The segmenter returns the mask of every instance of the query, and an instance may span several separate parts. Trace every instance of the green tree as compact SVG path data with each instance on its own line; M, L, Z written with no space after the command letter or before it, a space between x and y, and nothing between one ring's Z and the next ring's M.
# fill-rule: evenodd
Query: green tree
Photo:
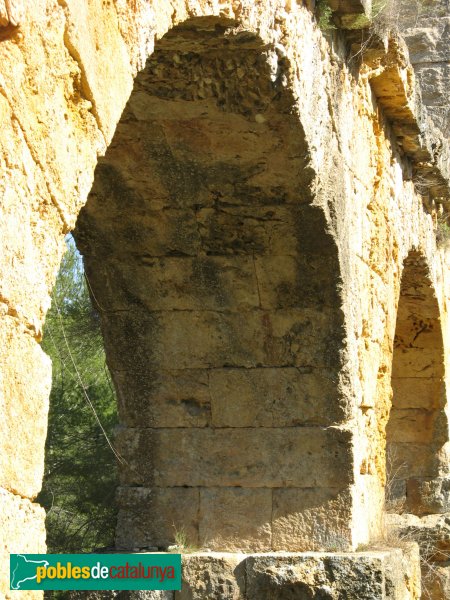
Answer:
M47 509L47 543L49 552L84 552L113 545L116 514L114 495L117 482L115 457L108 441L117 422L116 402L112 385L107 369L98 313L93 309L84 275L83 264L72 237L67 236L67 253L63 258L53 293L52 305L46 318L42 346L53 361L53 381L50 401L49 426L46 447L46 464L43 488L37 500Z

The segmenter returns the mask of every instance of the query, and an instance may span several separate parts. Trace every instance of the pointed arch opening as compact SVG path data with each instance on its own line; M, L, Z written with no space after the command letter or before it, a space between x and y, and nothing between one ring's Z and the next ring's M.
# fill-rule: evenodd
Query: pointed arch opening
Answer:
M386 431L387 445L387 509L392 512L408 512L420 515L437 511L429 494L434 482L441 474L440 451L448 439L448 423L444 408L445 399L444 380L444 352L439 307L425 259L418 251L411 251L404 263L401 284L394 342L392 373L392 407Z

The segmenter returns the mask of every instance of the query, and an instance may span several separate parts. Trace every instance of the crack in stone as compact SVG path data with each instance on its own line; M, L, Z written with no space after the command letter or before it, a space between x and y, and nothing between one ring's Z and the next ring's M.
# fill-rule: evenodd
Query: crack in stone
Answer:
M65 18L64 37L64 44L70 56L78 66L81 78L81 87L80 91L86 100L91 103L91 110L90 110L96 121L98 129L102 136L105 146L107 146L106 135L104 131L94 95L90 86L84 65L81 56L73 44L71 43L69 35L69 9L66 0L57 0L59 6L63 9Z

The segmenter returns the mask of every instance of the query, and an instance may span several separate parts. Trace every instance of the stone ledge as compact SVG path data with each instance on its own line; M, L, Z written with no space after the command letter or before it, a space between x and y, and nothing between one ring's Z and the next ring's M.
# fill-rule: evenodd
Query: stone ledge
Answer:
M0 486L0 598L7 600L39 600L43 597L41 591L15 592L9 592L9 586L10 573L9 568L9 553L42 553L46 551L45 540L45 511L40 505L34 504L27 499L11 493Z
M424 196L428 194L435 201L445 203L449 198L449 180L448 149L444 142L428 121L421 98L421 93L414 75L413 67L410 63L408 50L405 42L399 38L390 38L385 47L379 44L377 48L371 48L364 55L364 66L369 69L368 78L378 102L391 124L399 145L407 157L411 160L413 169L413 179L419 192Z
M363 600L417 600L420 596L420 570L418 550L414 543L401 548L392 548L381 551L350 553L289 553L285 552L262 554L216 553L202 553L186 554L182 556L183 568L182 590L177 592L98 592L71 594L71 599L100 600L104 599L131 600L277 600L283 598L302 600L306 598L317 598L332 600L343 598Z
M353 482L353 464L351 456L353 437L349 432L339 428L301 427L275 428L168 428L120 429L116 437L117 448L127 461L127 469L122 468L120 474L124 485L154 485L160 487L234 486L252 488L296 487L305 488L325 487L341 488ZM268 462L270 456L284 457L284 461ZM174 447L179 450L180 455L175 462L172 456Z
M372 0L327 0L333 14L333 20L344 33L345 37L351 48L351 56L361 55L363 63L362 70L368 78L378 102L391 124L399 145L407 157L411 160L413 169L413 180L419 193L423 196L429 196L431 200L443 205L445 210L450 210L450 193L449 189L450 171L450 152L448 140L443 139L442 133L437 130L429 118L426 107L422 102L420 89L409 56L409 52L405 42L400 36L382 40L370 33L372 6Z
M164 551L175 543L176 531L183 531L188 546L193 548L224 552L270 552L281 551L297 552L334 550L350 551L352 547L352 533L350 527L352 498L349 489L315 488L275 488L212 487L202 488L174 487L170 488L118 487L116 498L119 507L116 546L122 550L135 552Z

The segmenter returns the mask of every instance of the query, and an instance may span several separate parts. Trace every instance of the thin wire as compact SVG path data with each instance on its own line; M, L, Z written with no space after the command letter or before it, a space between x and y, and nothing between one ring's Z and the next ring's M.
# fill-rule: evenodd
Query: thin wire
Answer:
M125 460L114 447L108 436L88 395L86 386L84 384L74 359L68 342L60 309L57 302L55 294L53 294L53 299L57 312L61 327L61 329L70 359L75 370L76 376L78 383L82 390L87 403L91 409L100 428L108 444L118 461L122 464L126 464Z

